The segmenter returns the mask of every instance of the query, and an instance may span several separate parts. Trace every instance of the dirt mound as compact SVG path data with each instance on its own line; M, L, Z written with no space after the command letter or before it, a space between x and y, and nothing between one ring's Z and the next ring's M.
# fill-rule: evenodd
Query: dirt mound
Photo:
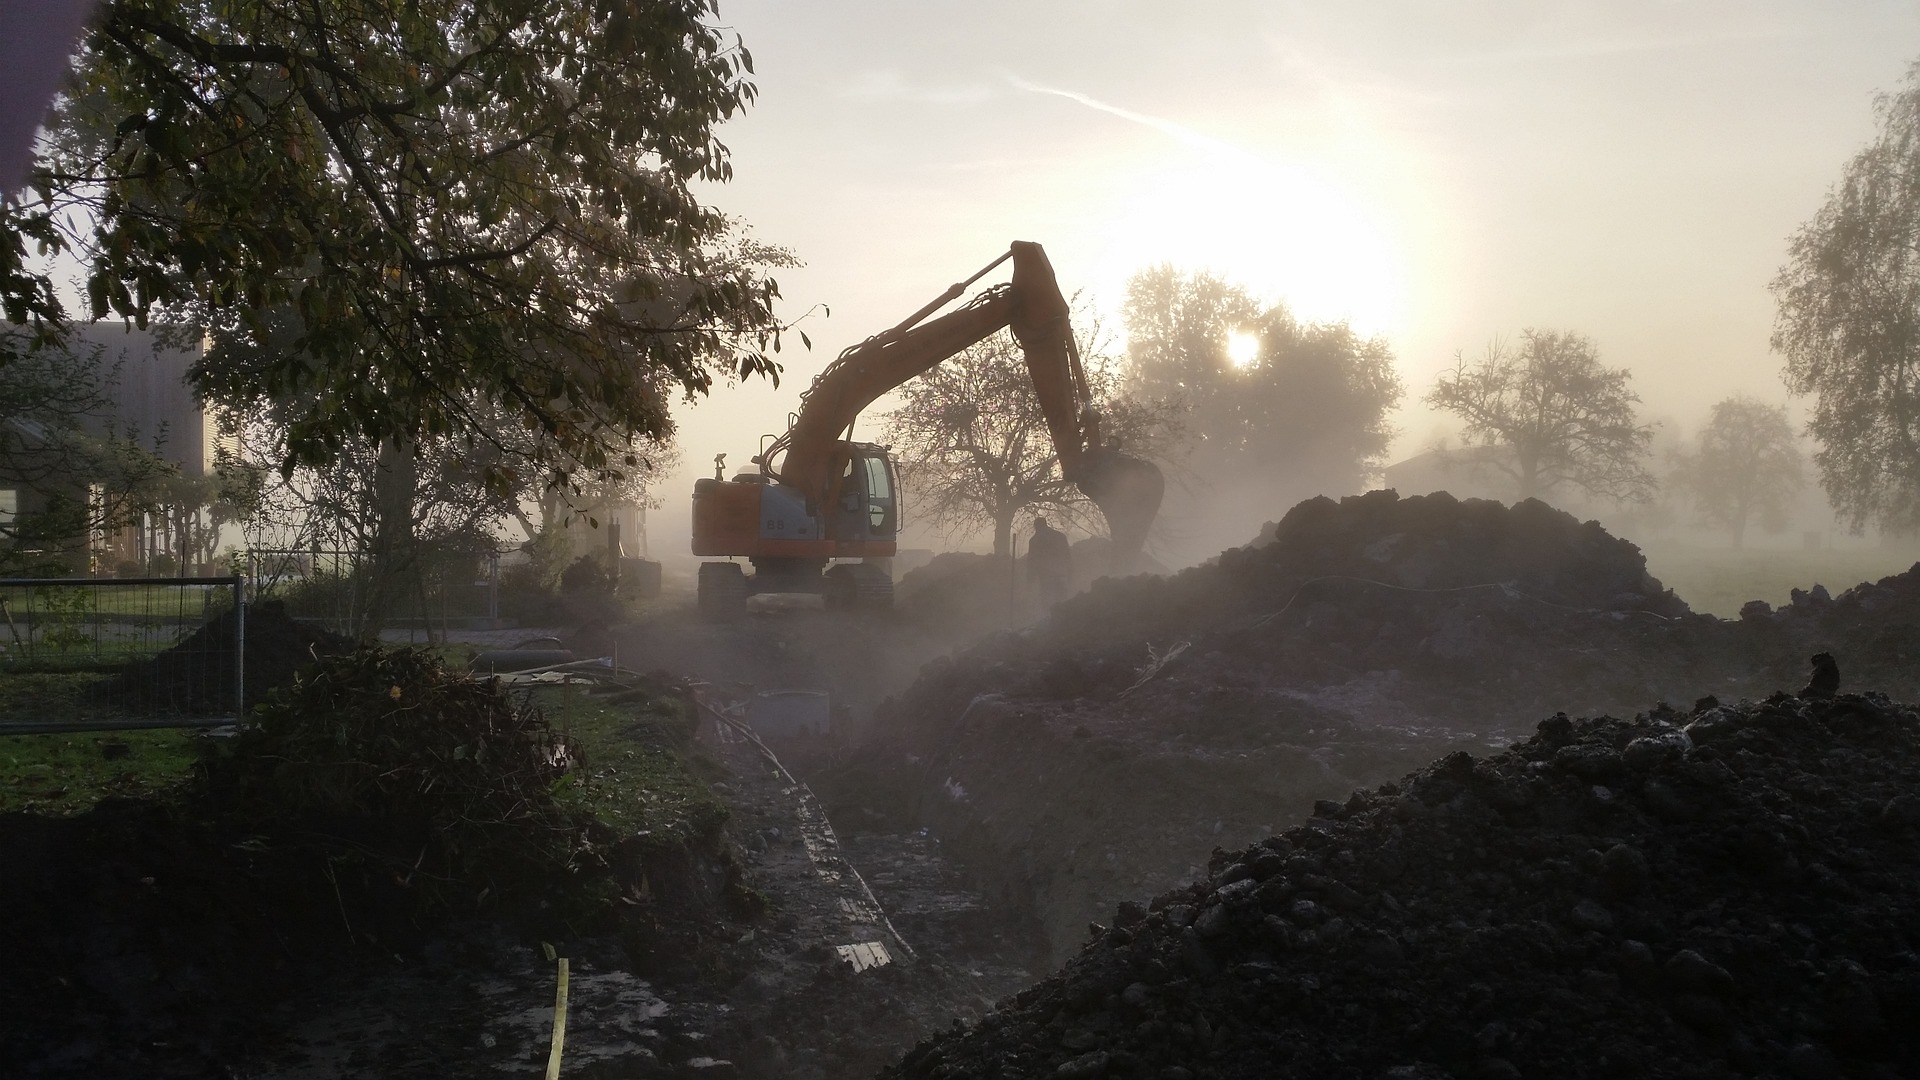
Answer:
M1759 703L1574 723L1555 716L1533 737L1490 759L1455 753L1404 780L1319 806L1315 820L1240 851L1215 854L1208 879L1154 899L1150 911L1124 904L1063 971L1018 995L971 1031L926 1043L885 1076L1436 1077L1600 1076L1701 1077L1762 1073L1803 1077L1910 1076L1920 1072L1920 963L1910 931L1920 913L1920 713L1876 695L1805 701L1779 695Z
M902 618L918 624L947 627L976 634L1000 627L1027 622L1047 614L1027 579L1027 559L1021 555L1010 569L1005 558L970 552L945 552L903 576L896 585L895 608ZM1071 545L1073 591L1083 591L1109 572L1112 543L1103 536L1082 538ZM1131 573L1166 574L1168 569L1143 553L1134 559Z
M1823 585L1793 590L1791 603L1774 610L1763 601L1748 602L1737 622L1721 624L1725 635L1738 641L1744 652L1770 658L1787 657L1786 663L1775 662L1769 673L1779 685L1787 685L1790 677L1805 672L1798 662L1802 655L1825 650L1838 657L1845 685L1878 687L1905 699L1920 699L1920 621L1920 563L1905 573L1857 585L1833 597Z
M153 659L128 667L114 683L114 694L133 706L192 714L212 715L234 710L236 617L230 609ZM248 704L261 702L272 689L290 684L297 673L313 663L318 656L348 652L353 646L349 639L296 622L278 600L249 604L246 613L245 685Z
M863 771L900 779L893 806L950 837L985 874L1033 901L1061 960L1100 910L1188 873L1213 845L1249 844L1320 800L1379 783L1458 748L1484 752L1526 735L1541 715L1628 715L1656 702L1689 703L1705 689L1731 700L1799 688L1812 653L1837 655L1845 688L1874 685L1907 701L1920 697L1920 572L1830 597L1813 589L1792 606L1733 622L1693 613L1649 576L1634 546L1535 501L1516 506L1379 492L1342 501L1310 500L1285 517L1269 544L1229 550L1216 563L1167 578L1106 579L1024 631L1000 634L934 665L878 715Z
M1191 569L1155 585L1151 579L1109 583L1110 597L1083 604L1064 621L1069 626L1089 633L1102 624L1121 634L1143 628L1159 631L1187 631L1242 614L1273 612L1288 603L1310 582L1430 592L1471 589L1496 591L1583 611L1642 611L1669 619L1690 614L1685 604L1647 573L1644 557L1632 543L1611 536L1596 522L1585 523L1533 499L1511 506L1484 500L1458 500L1444 492L1402 499L1391 491L1377 491L1335 502L1322 496L1296 505L1273 529L1270 541L1225 551L1214 563Z
M901 617L913 622L948 622L966 625L1010 622L1015 584L1004 558L969 552L946 552L901 577L895 588L895 609Z

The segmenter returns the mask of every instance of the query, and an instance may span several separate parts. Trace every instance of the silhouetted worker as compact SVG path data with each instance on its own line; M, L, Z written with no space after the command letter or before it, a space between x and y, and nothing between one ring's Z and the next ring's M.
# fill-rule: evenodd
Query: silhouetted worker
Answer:
M1799 696L1805 698L1823 698L1832 696L1838 690L1840 683L1840 674L1836 661L1831 654L1823 652L1811 657L1812 671L1808 684L1799 692Z
M1036 517L1028 552L1027 578L1029 587L1043 606L1050 607L1068 595L1071 591L1072 559L1070 546L1065 534L1052 528L1044 517Z

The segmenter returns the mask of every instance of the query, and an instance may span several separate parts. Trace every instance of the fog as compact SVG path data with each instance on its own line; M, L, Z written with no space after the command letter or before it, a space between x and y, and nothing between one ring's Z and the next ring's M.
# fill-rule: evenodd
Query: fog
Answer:
M1045 243L1066 291L1084 289L1104 311L1117 311L1125 278L1154 261L1217 272L1312 319L1343 319L1389 338L1408 388L1390 461L1417 452L1448 425L1418 400L1453 355L1529 325L1573 329L1592 336L1607 364L1630 367L1649 414L1697 425L1711 402L1736 391L1786 401L1768 344L1774 306L1765 286L1784 258L1785 243L1873 130L1872 97L1899 81L1920 37L1920 10L1907 3L1760 3L1204 4L1173 16L1163 3L785 4L739 0L722 8L756 58L759 104L723 128L737 176L708 195L808 264L780 275L789 317L800 318L814 349L791 340L782 387L747 385L678 411L683 465L661 485L650 536L656 557L683 553L691 484L723 450L740 465L763 432L781 431L804 383L842 347L892 324L1019 237Z

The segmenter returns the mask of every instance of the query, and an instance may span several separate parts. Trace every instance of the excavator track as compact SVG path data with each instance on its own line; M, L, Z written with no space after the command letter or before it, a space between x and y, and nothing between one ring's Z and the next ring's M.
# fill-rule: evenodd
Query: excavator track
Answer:
M823 576L825 603L832 608L871 611L891 610L893 603L893 582L890 575L878 566L865 563L844 563L829 567Z
M713 621L733 621L744 617L750 588L743 570L736 562L707 562L700 565L698 573L698 610L704 618Z

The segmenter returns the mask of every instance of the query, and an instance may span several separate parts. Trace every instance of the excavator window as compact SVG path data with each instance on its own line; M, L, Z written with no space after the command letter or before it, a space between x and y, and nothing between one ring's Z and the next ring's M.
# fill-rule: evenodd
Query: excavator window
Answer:
M877 532L889 532L895 506L891 479L886 459L878 456L867 456L862 459L866 473L867 506L871 530Z

